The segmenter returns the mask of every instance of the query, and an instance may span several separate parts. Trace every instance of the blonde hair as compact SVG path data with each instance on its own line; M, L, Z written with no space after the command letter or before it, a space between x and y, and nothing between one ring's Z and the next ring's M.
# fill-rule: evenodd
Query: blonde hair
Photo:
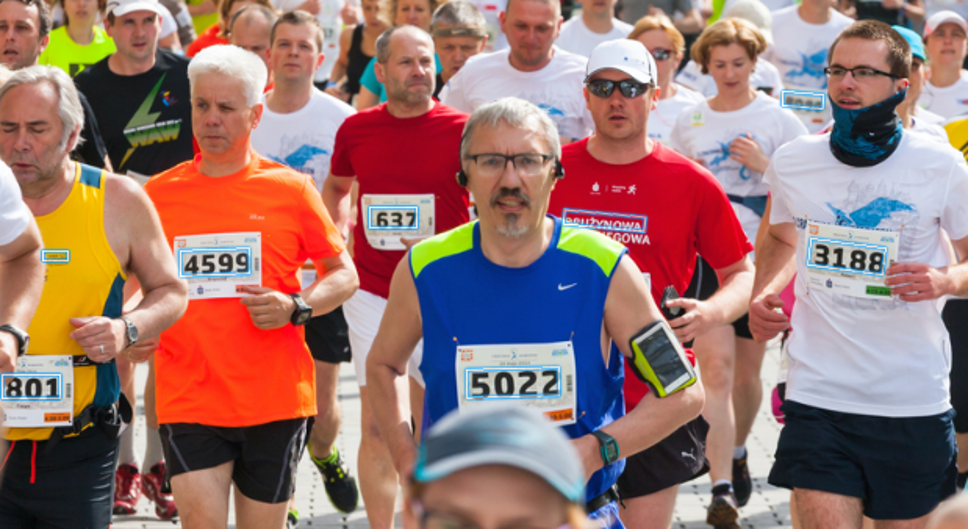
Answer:
M635 24L633 29L627 39L636 40L645 32L658 29L663 31L672 42L676 55L681 58L685 52L685 39L679 30L675 28L671 20L665 16L646 16L639 19Z
M720 46L727 46L731 44L738 44L745 49L751 61L755 62L758 56L766 50L767 43L763 35L751 22L737 18L726 18L717 21L706 28L693 45L691 51L691 59L700 66L703 74L709 74L708 65L713 47Z
M396 18L399 2L399 0L381 0L381 4L379 18L390 27L396 26ZM431 20L432 16L436 11L439 6L446 2L446 0L427 0L428 6L428 21ZM428 32L430 27L426 28L420 28Z

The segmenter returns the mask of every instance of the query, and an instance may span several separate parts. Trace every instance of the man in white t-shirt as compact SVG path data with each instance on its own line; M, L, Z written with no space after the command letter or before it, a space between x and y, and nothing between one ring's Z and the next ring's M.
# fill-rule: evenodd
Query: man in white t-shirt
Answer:
M968 40L966 34L968 27L964 18L952 11L941 11L931 16L926 23L924 33L924 41L931 71L929 81L924 85L921 96L918 101L919 106L947 119L968 113L968 72L962 68L968 49Z
M941 297L968 295L968 263L950 265L943 228L962 257L968 253L968 168L960 153L924 135L905 131L894 113L906 94L911 57L909 44L886 24L868 19L849 26L831 46L828 89L835 122L831 134L801 136L775 152L766 175L772 197L771 224L757 248L757 271L750 312L750 328L759 340L767 340L789 327L779 295L796 271L792 332L788 342L789 374L786 389L785 418L769 483L793 489L802 528L861 527L861 514L894 527L920 528L940 501L956 492L956 450L948 383L950 345L938 304Z
M40 259L40 252L43 245L38 227L31 212L22 200L21 191L16 179L8 166L0 162L0 285L4 285L0 292L0 372L13 372L17 358L25 352L27 345L23 339L39 302L44 282L44 267Z
M282 13L297 10L304 10L315 16L323 29L324 35L322 53L324 58L322 63L314 75L314 82L321 90L325 85L340 55L340 37L344 22L343 15L347 5L345 0L272 0L273 5ZM346 24L354 23L351 21Z
M304 11L292 11L282 15L274 25L271 32L270 62L275 81L274 89L263 96L263 112L261 120L251 136L252 147L261 155L311 176L319 192L329 171L337 131L347 117L355 113L353 108L316 88L313 81L314 71L322 63L323 30L315 17ZM318 411L309 435L308 451L311 459L322 476L327 495L335 508L344 513L352 512L357 507L359 494L356 481L343 461L335 445L341 417L337 395L339 363L350 361L347 325L341 308L313 318L306 324L306 341L313 357L316 373L316 398Z
M264 62L269 73L267 80L267 91L273 84L273 70L269 61L269 51L271 44L271 30L279 16L271 8L258 4L250 4L243 7L233 15L228 25L229 31L229 42L255 54Z
M823 92L827 86L827 80L824 74L829 46L844 28L852 24L853 20L836 11L828 0L804 0L797 6L790 6L773 13L774 45L770 60L779 69L785 89ZM830 119L829 108L822 111L817 111L802 109L792 109L812 133L819 131Z
M440 93L441 102L463 112L470 113L483 104L505 97L517 97L533 103L547 112L556 125L564 144L589 136L595 125L586 107L582 95L586 58L555 47L554 42L560 31L562 20L560 4L557 0L512 0L500 16L502 32L507 36L511 48L493 53L475 56L452 78Z
M617 0L594 0L583 5L580 17L573 17L562 25L560 34L556 41L556 45L562 49L588 58L597 45L607 41L626 38L633 29L632 25L613 17L614 10Z
M434 96L438 97L440 92L446 84L464 65L472 57L484 51L488 38L486 20L474 4L465 0L452 0L443 4L433 13L431 29L437 55L441 67L436 80Z

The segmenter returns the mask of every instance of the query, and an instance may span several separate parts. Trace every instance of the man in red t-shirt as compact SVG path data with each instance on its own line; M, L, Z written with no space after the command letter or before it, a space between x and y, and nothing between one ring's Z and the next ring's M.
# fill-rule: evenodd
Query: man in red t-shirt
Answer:
M647 137L647 118L659 100L655 63L645 47L637 41L619 40L602 44L594 50L587 67L585 99L597 127L594 136L564 147L562 161L567 177L559 182L551 198L550 213L562 216L565 225L595 228L627 246L631 257L643 272L658 305L667 287L674 287L677 293L685 293L692 277L698 252L713 266L723 287L706 301L683 298L668 304L669 309L681 311L670 323L683 343L741 316L746 311L754 270L746 254L753 250L721 186L707 170ZM620 513L625 526L641 529L670 527L678 485L710 470L703 451L708 426L700 417L649 450L628 457L626 469L617 484L627 507ZM626 366L625 391L627 408L634 407L649 390ZM727 527L736 522L736 503L716 508L717 517L709 516L711 525ZM703 369L707 391L706 414L716 403L709 374L721 374L722 368ZM729 413L727 394L721 400L728 404L716 413ZM733 440L729 438L724 446L731 450Z
M351 208L351 187L355 180L359 186L358 211L353 236L354 259L360 276L360 291L343 305L362 403L362 436L359 455L360 487L372 529L392 528L397 479L387 447L378 435L366 387L366 359L386 308L390 280L396 266L411 244L469 221L468 194L454 179L460 169L459 148L462 131L468 116L432 100L435 72L433 40L426 32L410 25L389 29L377 41L376 76L386 86L388 102L348 117L337 133L329 178L325 180L322 197L337 227L345 232ZM422 344L417 347L409 365L412 411L419 427L423 396L419 367Z

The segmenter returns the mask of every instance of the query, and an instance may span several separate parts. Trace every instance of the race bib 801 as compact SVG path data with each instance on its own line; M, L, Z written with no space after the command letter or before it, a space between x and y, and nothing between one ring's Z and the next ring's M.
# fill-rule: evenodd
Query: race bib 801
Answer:
M15 372L0 374L0 404L3 408L4 419L2 424L6 427L46 427L71 426L73 419L73 358L68 355L27 355L18 358Z

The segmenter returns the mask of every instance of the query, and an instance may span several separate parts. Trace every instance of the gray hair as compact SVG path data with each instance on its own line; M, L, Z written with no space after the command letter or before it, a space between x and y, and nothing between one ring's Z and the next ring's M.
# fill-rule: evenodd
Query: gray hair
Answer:
M57 112L63 126L63 131L59 148L70 152L84 140L79 136L84 124L84 110L73 81L61 68L36 65L14 71L0 87L0 101L13 88L23 85L31 85L46 83L55 89L58 94L58 105ZM71 135L74 131L78 132L74 145L67 145Z
M430 27L435 28L438 24L442 24L450 26L469 26L482 28L486 26L486 21L483 15L475 5L465 0L454 0L441 5L434 13Z
M279 16L274 10L261 4L247 4L234 14L227 26L227 31L231 36L232 30L237 21L245 22L246 27L251 26L255 18L260 15L266 21L269 28L273 28Z
M193 58L188 67L188 78L193 89L199 76L212 73L219 73L234 78L243 82L243 90L247 105L251 107L259 103L264 89L267 83L268 73L264 62L256 55L239 47L232 45L215 45L202 50Z
M426 31L410 24L391 27L383 32L378 38L375 45L377 62L381 64L387 64L391 56L390 43L392 36L397 32L405 32L410 34L419 38L423 38L431 45L431 49L434 49L433 39Z
M496 128L502 124L515 128L531 130L542 135L548 145L552 155L557 159L561 159L561 146L557 128L555 124L545 112L532 103L515 97L505 97L494 102L486 104L476 109L466 123L462 135L460 150L461 160L466 159L469 155L474 132L481 127Z

